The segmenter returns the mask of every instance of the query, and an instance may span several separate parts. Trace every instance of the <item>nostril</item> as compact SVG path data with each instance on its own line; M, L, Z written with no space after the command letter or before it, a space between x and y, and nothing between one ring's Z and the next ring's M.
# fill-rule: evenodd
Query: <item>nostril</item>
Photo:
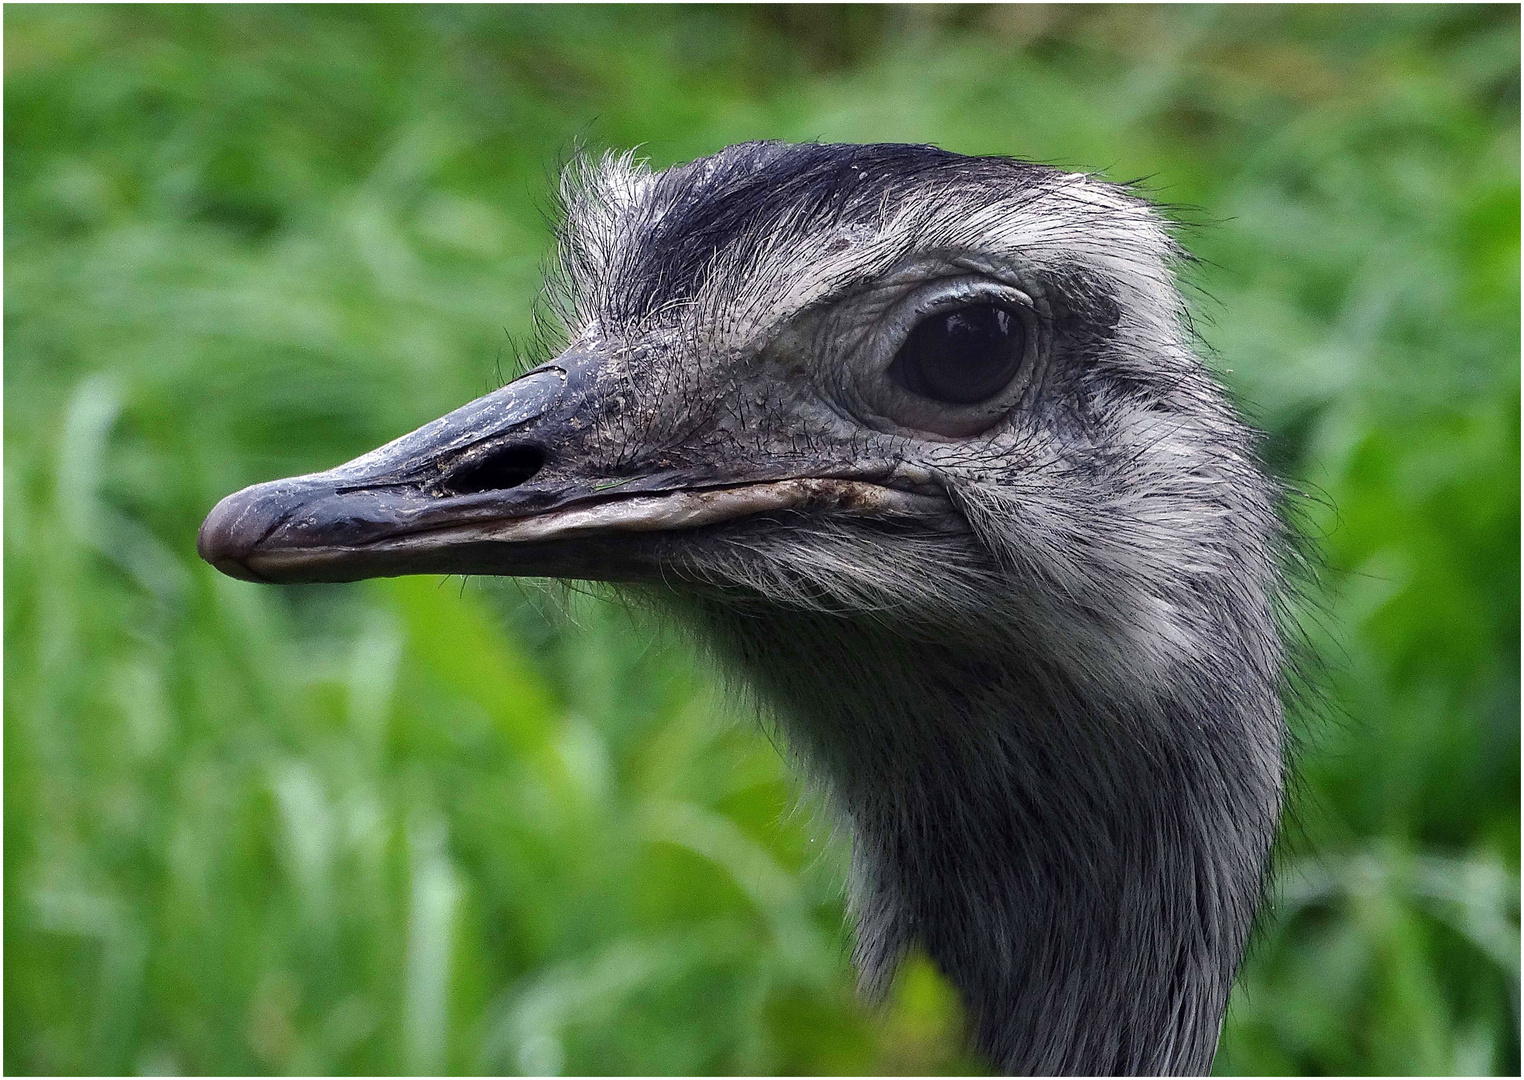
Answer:
M442 487L449 492L458 495L474 494L487 491L509 489L522 485L538 473L546 463L546 453L543 448L530 444L517 444L497 448L460 466L443 481Z

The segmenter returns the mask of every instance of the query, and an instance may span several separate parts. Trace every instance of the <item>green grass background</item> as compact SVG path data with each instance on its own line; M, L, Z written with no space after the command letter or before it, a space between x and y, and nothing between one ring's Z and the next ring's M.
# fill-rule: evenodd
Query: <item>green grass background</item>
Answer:
M1147 183L1194 222L1196 307L1216 364L1268 437L1269 460L1313 495L1303 516L1328 568L1309 631L1327 667L1325 714L1300 709L1302 790L1267 920L1234 997L1217 1066L1221 1072L1510 1073L1519 1063L1519 17L1518 8L383 8L9 8L5 21L5 330L4 1065L7 1072L849 1072L962 1070L955 999L926 962L912 962L882 1012L853 1000L839 894L843 848L797 799L776 754L682 641L603 601L538 585L418 578L339 587L265 588L220 577L194 558L195 528L218 497L250 482L332 466L494 386L514 362L549 243L547 184L571 147L641 147L657 167L748 138L931 141L959 151L1013 153Z

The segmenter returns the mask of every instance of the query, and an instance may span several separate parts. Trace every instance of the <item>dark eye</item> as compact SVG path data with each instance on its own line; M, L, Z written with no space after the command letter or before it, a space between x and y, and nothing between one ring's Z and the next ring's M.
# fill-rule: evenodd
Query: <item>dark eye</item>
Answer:
M930 315L912 330L889 369L890 375L911 392L950 404L966 405L981 402L1000 392L1016 374L1026 354L1026 335L1023 321L1014 313L993 304L982 304Z

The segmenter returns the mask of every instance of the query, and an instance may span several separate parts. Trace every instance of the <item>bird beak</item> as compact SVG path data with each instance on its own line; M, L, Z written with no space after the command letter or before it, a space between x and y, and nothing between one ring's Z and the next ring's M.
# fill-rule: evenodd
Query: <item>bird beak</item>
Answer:
M575 347L553 361L423 427L335 469L246 487L222 500L205 519L197 539L200 556L231 577L264 582L328 582L416 573L454 573L547 576L610 581L661 580L672 568L663 557L670 535L761 513L828 506L868 515L923 513L934 500L861 478L780 476L733 463L705 470L659 467L634 475L599 475L588 463L617 457L598 445L610 438L606 403L628 389L627 376L592 349Z

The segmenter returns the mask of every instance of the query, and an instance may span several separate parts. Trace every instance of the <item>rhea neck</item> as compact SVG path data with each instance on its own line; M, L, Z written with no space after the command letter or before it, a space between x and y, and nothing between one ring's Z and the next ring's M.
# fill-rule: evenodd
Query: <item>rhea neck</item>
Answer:
M722 650L776 707L781 725L851 823L858 965L867 991L881 993L907 949L920 945L962 994L978 1048L1002 1071L1020 1074L1205 1073L1210 1067L1226 1002L1257 903L1279 806L1278 703L1169 699L1145 704L1098 700L1030 656L994 655L902 637L873 621L803 613L734 617L714 608L704 615Z

